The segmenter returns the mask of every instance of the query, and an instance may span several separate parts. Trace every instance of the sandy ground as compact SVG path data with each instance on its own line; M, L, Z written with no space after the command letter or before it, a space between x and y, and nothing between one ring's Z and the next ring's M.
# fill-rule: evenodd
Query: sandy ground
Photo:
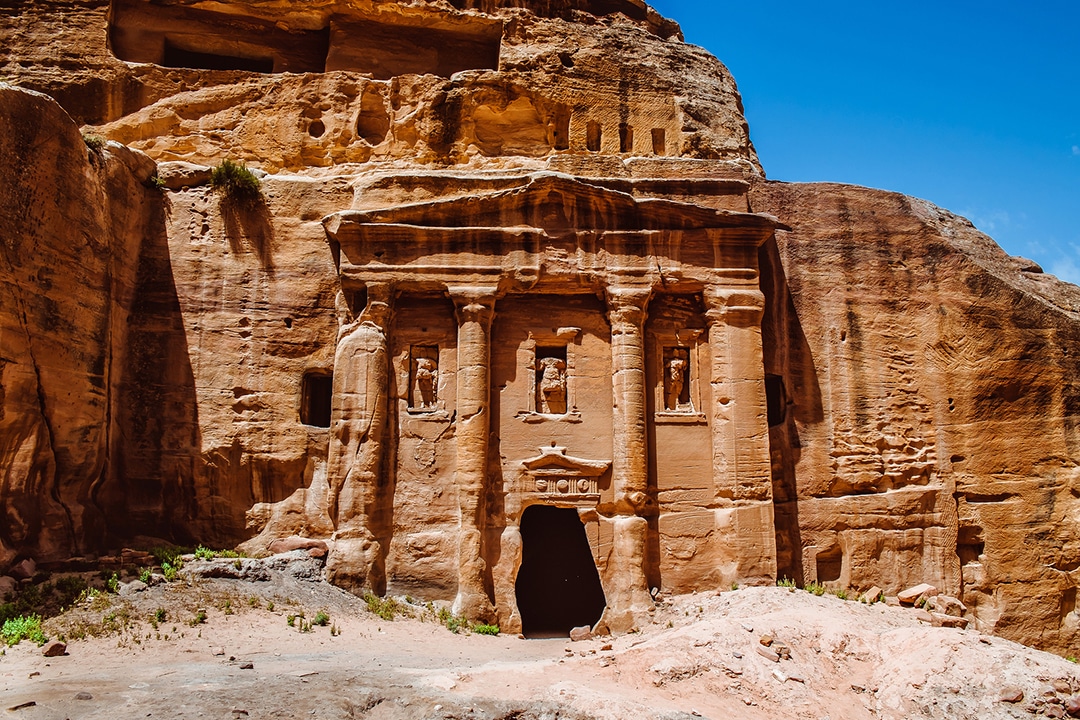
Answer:
M1064 715L1064 705L1080 688L1080 667L1061 658L973 631L927 627L909 609L864 604L779 588L749 588L717 594L683 596L663 601L640 633L575 642L449 632L418 605L412 609L420 617L383 620L370 613L362 601L325 584L277 577L268 583L218 579L162 585L123 599L114 595L49 622L48 628L72 633L106 619L116 629L108 636L69 641L67 656L47 658L31 643L23 642L0 657L0 717L53 718L664 718L1003 718ZM309 621L320 609L329 614L337 635L328 626L300 632L300 618L290 627L286 618L302 611ZM760 653L763 634L789 649L790 658L777 661ZM1019 688L1025 697L1014 704L1000 698ZM159 606L167 613L155 630L150 620ZM206 611L206 622L192 625L198 609Z

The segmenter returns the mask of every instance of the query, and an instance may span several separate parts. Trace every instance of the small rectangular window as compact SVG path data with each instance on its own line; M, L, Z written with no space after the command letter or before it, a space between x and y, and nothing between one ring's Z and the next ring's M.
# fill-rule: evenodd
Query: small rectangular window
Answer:
M570 130L571 112L568 106L560 104L556 106L554 116L553 145L556 150L565 150L569 149L570 143Z
M620 153L629 153L633 151L634 137L634 131L633 127L625 123L619 125L620 147Z
M653 153L656 155L662 156L666 155L666 133L664 128L655 128L651 130Z
M586 143L588 150L592 152L599 152L601 148L601 127L599 122L589 120L587 124Z
M333 388L333 376L322 373L308 373L303 376L301 407L300 415L302 423L310 426L328 428L331 423L331 415Z

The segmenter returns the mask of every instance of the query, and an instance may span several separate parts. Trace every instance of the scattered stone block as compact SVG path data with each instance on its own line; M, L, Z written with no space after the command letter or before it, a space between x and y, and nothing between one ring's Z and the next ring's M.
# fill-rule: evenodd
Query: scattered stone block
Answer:
M933 603L934 611L947 615L958 617L962 617L967 611L966 605L956 598L951 596L939 594L933 598Z
M571 641L576 642L589 640L593 638L593 634L589 626L580 626L573 628L570 632L570 637Z
M74 697L76 700L80 700L84 701L93 699L93 695L91 693L83 691L79 691Z
M938 592L936 588L930 584L922 583L900 592L897 596L900 604L909 606L915 604L920 597L931 597L936 596Z
M773 644L774 640L772 636L768 634L765 634L760 637L759 641L762 646L769 647Z
M965 629L969 622L967 619L935 612L931 613L933 627L940 627Z
M9 594L13 593L18 586L18 582L14 577L4 575L6 576L0 576L0 602Z
M921 609L916 609L915 614L916 617L920 622L924 622L932 625L934 621L933 615L929 612L925 610Z
M763 646L759 645L756 648L757 653L766 659L772 662L779 662L780 656L775 652Z
M36 562L31 558L27 558L15 564L9 569L8 574L16 580L22 580L32 578L36 572Z
M866 603L871 604L882 600L883 596L883 592L881 588L875 585L870 588L863 594L861 599Z
M1071 717L1080 717L1080 695L1075 695L1065 699L1064 708L1067 714Z

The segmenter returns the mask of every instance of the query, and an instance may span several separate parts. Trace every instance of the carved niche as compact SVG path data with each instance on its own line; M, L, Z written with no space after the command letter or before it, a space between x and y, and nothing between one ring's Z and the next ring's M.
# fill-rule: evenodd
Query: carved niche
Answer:
M707 359L702 357L702 330L695 328L681 328L671 331L652 332L655 391L655 421L663 423L699 423L705 421L701 396L702 368Z
M416 412L433 412L437 410L438 404L438 388L439 384L438 369L438 346L419 346L413 345L410 351L410 368L409 409Z
M540 455L521 462L524 469L522 490L524 495L532 498L537 502L575 506L594 506L600 499L600 479L610 466L610 461L599 461L567 456L565 446L540 447Z

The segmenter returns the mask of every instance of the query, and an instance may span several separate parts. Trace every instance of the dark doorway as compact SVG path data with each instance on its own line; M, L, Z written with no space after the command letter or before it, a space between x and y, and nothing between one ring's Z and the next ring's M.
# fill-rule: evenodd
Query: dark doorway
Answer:
M584 527L575 509L535 505L526 509L522 517L521 528L523 556L516 583L516 597L525 635L532 637L568 636L571 629L580 626L593 626L600 618L606 605L606 601Z
M166 40L164 46L164 52L163 59L161 64L167 67L214 70L235 70L265 73L272 73L274 69L273 59L269 57L237 57L211 53L188 50L176 46Z
M308 373L303 376L300 414L301 422L306 425L324 428L330 427L332 410L333 376L319 373Z

